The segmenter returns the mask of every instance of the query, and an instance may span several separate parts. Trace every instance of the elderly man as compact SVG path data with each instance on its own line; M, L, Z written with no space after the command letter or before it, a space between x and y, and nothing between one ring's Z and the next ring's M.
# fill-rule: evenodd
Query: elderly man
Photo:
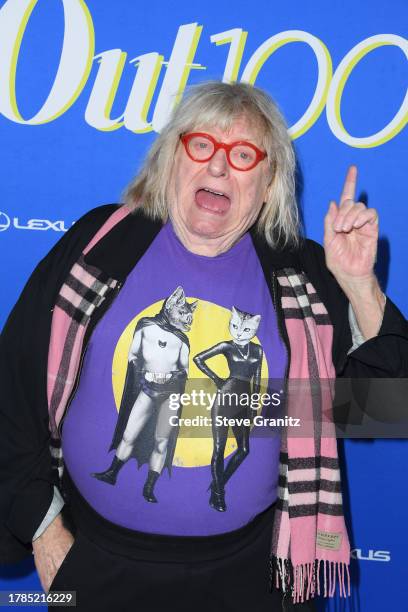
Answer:
M125 205L96 208L79 220L36 269L5 327L2 343L3 399L1 410L1 448L3 549L9 561L31 547L44 590L75 590L80 610L160 610L172 600L177 610L313 610L316 593L332 595L336 586L346 596L350 550L343 514L336 438L321 436L321 415L330 420L332 397L323 391L323 382L339 376L406 376L408 348L407 322L392 301L384 296L373 271L378 241L378 213L355 201L356 168L349 168L339 205L331 203L324 221L324 248L302 235L294 193L294 154L284 121L269 95L248 85L217 83L200 84L178 106L172 118L153 145L142 170L128 188ZM223 498L225 479L213 480L210 505L208 491L212 448L193 437L176 449L171 475L157 482L160 504L139 495L149 467L127 460L114 488L90 472L106 460L116 423L120 421L127 368L139 322L156 314L179 285L189 304L198 302L188 333L189 363L181 355L185 342L178 342L177 367L197 378L205 372L203 359L192 360L210 346L220 346L233 310L242 314L230 347L230 371L222 354L210 365L214 380L227 381L235 358L244 363L257 351L262 357L263 378L281 381L287 391L299 378L313 381L313 392L304 394L302 410L315 429L305 438L295 438L287 432L262 437L250 434L251 451L228 482L228 505ZM135 391L127 431L131 444L137 443L140 422L157 409L150 401L141 406ZM145 349L143 362L159 364L169 338L158 337ZM157 383L168 369L140 363L147 390L152 370ZM233 448L226 446L224 456L217 454L219 471ZM115 458L125 457L126 433ZM290 416L294 408L289 395L285 409ZM246 349L241 332L252 338ZM160 413L148 420L156 426Z

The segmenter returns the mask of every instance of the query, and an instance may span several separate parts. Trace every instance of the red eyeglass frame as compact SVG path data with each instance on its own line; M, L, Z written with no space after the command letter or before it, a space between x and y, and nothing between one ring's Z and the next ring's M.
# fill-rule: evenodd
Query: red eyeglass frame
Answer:
M244 141L237 141L229 144L218 141L208 133L198 132L193 132L180 135L180 138L187 154L192 160L198 163L204 163L209 161L215 154L221 148L225 150L229 165L233 168L240 171L248 171L252 169L261 161L267 157L267 153L262 151L250 142ZM243 145L248 146L255 152L256 156L254 163L246 168L242 168L238 167L232 163L230 156L231 149L237 145ZM191 139L198 136L201 136L206 138L212 142L214 146L214 149L210 156L204 159L197 160L191 155L188 148L188 144Z

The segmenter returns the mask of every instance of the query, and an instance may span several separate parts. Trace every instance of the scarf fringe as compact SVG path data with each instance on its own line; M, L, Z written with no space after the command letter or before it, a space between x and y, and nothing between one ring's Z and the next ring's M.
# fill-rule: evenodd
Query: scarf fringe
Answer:
M274 588L282 590L285 593L290 592L294 603L302 603L321 594L325 597L334 597L337 585L340 597L350 597L350 582L349 567L347 563L317 559L313 562L293 566L290 560L283 558L277 558L271 554L270 559L270 591Z

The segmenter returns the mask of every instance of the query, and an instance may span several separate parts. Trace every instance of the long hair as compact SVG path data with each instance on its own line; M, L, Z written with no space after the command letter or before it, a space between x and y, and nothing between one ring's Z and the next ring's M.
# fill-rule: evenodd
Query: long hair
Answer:
M141 171L128 186L124 195L125 203L132 209L141 208L148 217L166 222L168 215L168 191L176 150L180 143L180 135L186 132L213 126L228 132L236 119L243 116L252 124L260 129L271 172L271 180L266 199L256 222L256 229L265 239L270 246L298 245L301 233L301 224L295 196L295 156L285 121L276 104L267 93L260 89L244 83L225 83L218 81L210 81L191 87L173 112L169 121L151 147Z

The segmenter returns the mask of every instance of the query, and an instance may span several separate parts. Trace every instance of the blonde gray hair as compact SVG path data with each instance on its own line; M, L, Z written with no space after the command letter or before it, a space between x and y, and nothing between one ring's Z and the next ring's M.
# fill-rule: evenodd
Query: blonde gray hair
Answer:
M271 172L271 180L268 191L268 195L256 222L256 228L259 234L263 235L269 245L298 245L301 232L301 224L295 196L295 156L285 121L277 106L267 93L260 89L244 83L225 83L218 81L210 81L191 87L174 111L169 121L151 147L141 171L129 185L124 195L125 202L131 209L142 208L148 217L165 221L168 217L167 193L176 152L182 133L213 126L228 132L236 119L243 116L260 131Z

